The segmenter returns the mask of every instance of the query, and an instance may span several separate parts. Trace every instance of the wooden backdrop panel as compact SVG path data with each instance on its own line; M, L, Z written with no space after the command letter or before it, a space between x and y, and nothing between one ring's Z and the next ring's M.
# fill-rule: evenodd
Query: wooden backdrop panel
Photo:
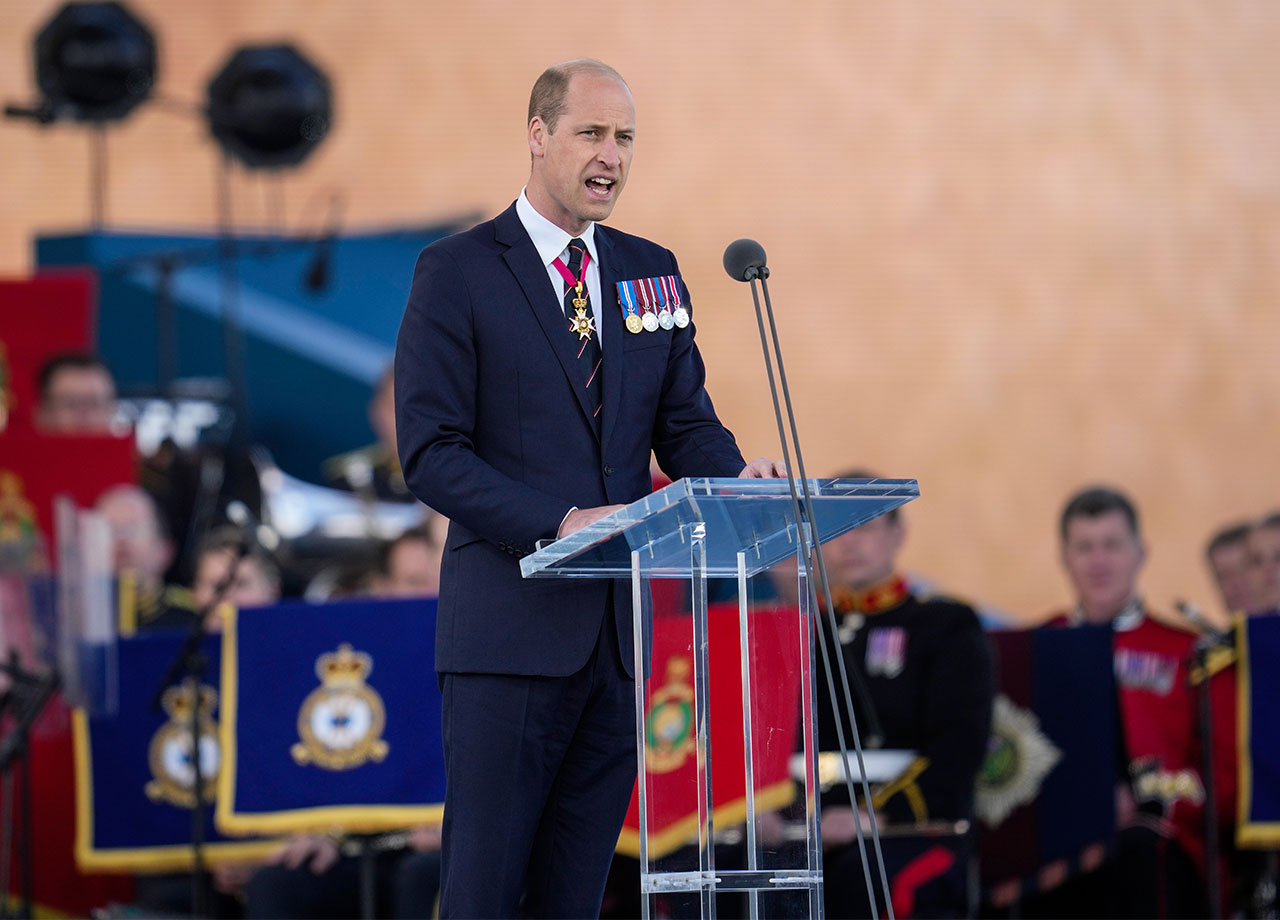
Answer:
M1067 492L1095 479L1127 487L1141 505L1153 551L1144 584L1156 605L1182 597L1213 605L1199 551L1217 524L1278 507L1280 285L1280 7L1269 0L1110 0L931 0L915 3L656 1L623 7L568 0L545 3L304 0L134 1L159 36L164 96L194 101L233 47L243 42L294 39L332 75L338 96L333 134L302 169L275 180L289 229L321 227L329 190L342 191L352 228L499 210L513 199L527 173L523 123L529 84L547 62L585 54L611 61L630 81L640 110L636 163L613 222L671 245L693 290L715 401L749 454L777 454L747 290L724 277L719 258L730 239L753 235L766 245L811 474L857 464L921 480L923 497L910 511L909 565L947 586L1033 619L1066 596L1057 560L1055 517ZM213 226L215 149L202 122L152 104L110 132L109 222L126 227ZM0 226L0 271L25 271L35 231L83 227L88 218L87 137L68 125L43 130L7 121L0 130L4 222ZM0 87L7 101L31 93L29 38L58 4L36 1L0 6ZM269 180L237 170L234 213L243 227L275 222Z

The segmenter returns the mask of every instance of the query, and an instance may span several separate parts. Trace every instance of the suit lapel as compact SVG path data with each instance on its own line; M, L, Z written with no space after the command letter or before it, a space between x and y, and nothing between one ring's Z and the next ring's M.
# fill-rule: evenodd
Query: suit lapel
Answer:
M606 329L602 339L602 425L601 444L607 445L619 412L623 389L623 338L627 334L617 302L616 284L622 277L623 266L619 265L619 255L607 231L596 223L595 240L599 258L600 280L600 303L595 306L596 321Z
M546 270L513 205L495 219L496 239L509 247L503 257L524 291L525 296L568 380L587 423L595 431L586 397L585 388L580 385L577 375L577 352L560 302L555 298ZM609 363L606 348L604 362L606 369Z

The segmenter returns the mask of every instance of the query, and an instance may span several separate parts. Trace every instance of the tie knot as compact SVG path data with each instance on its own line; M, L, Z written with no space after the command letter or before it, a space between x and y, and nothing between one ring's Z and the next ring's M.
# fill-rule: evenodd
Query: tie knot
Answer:
M567 266L575 278L579 277L581 272L583 260L583 254L586 249L585 243L579 238L572 238L568 244L569 258Z

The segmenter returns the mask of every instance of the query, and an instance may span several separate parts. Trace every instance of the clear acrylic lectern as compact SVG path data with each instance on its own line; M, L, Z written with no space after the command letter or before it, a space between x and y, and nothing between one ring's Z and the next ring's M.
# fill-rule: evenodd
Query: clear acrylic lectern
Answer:
M788 480L683 479L521 560L523 577L631 578L634 610L647 612L650 579L689 579L691 591L681 594L680 612L633 618L637 675L659 660L647 681L636 681L638 758L637 813L628 818L640 863L642 912L716 915L716 898L737 897L733 912L749 917L822 916L819 826L812 663L815 645L809 597L809 560L802 557ZM824 542L919 496L915 480L809 479L817 539ZM708 579L735 579L739 604L727 623L722 604L708 614ZM776 592L777 601L752 602L750 577L772 569L764 594ZM788 763L798 750L804 753L803 789L788 776ZM712 740L717 742L713 775Z

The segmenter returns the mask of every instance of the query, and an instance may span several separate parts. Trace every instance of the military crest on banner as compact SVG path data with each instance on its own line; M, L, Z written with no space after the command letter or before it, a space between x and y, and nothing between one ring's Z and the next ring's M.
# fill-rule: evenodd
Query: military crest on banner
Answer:
M987 753L977 777L975 809L977 816L990 827L997 827L1017 808L1036 799L1045 778L1062 759L1062 753L1043 732L1036 714L1015 705L1005 694L997 694L994 703L991 734Z
M15 407L15 399L13 395L11 369L4 343L0 341L0 433L8 427L9 418Z
M189 809L195 806L195 776L191 727L193 708L198 706L197 718L199 731L198 752L203 802L210 802L214 799L221 754L213 712L217 702L217 693L212 686L201 685L197 697L189 683L166 690L162 697L162 705L169 718L153 735L148 751L148 763L152 776L144 790L150 800Z
M695 746L693 710L694 693L690 682L691 664L687 658L673 657L667 663L667 682L653 694L645 720L646 745L646 764L649 772L664 773L679 769Z
M323 654L316 660L316 672L322 683L306 697L298 713L297 728L301 740L291 747L292 758L300 765L312 764L323 769L338 771L353 769L371 761L380 762L387 756L390 747L382 738L386 720L385 709L381 696L365 682L373 667L371 655L354 650L350 643L341 643L336 652Z
M22 550L36 544L39 534L35 505L25 496L21 477L11 470L0 469L0 544L9 556L15 549Z

